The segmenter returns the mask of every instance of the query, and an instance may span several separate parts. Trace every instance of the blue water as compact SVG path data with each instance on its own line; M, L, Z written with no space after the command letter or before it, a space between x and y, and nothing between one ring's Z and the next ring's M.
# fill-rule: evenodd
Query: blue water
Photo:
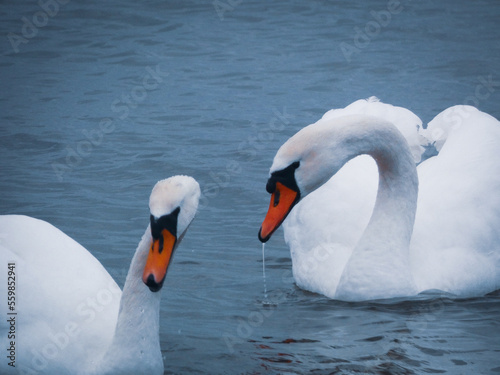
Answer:
M269 204L265 184L273 155L284 141L302 127L317 120L327 109L343 107L358 99L376 95L383 101L411 109L426 123L442 110L454 104L472 104L500 119L500 4L497 0L443 1L252 1L248 0L192 1L62 1L43 10L36 1L7 0L0 7L0 213L21 213L47 220L87 247L123 286L130 259L149 219L148 198L154 182L174 174L192 174L202 185L201 209L177 253L164 286L161 309L161 342L167 374L333 373L338 374L500 374L500 294L462 301L438 294L426 300L390 301L384 304L338 302L297 289L292 279L290 255L279 231L266 247L266 280L269 303L263 304L262 259L257 232Z

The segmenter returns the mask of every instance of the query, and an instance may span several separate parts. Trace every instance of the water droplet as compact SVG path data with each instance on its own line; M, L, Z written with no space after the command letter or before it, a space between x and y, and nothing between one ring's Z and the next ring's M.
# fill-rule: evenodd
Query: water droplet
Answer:
M267 298L267 285L266 281L265 264L265 243L262 243L262 266L263 274L264 292L264 304L268 303Z

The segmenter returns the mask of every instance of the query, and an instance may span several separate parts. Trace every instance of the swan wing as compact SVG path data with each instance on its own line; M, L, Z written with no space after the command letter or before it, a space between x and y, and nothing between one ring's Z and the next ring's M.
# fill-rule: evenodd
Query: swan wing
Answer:
M475 117L479 111L475 107L467 105L455 105L441 112L430 121L426 129L422 129L421 132L431 145L432 143L438 152L441 150L449 135L463 124L470 121L469 117Z
M416 281L420 290L439 289L462 296L481 295L500 288L500 234L498 230L500 223L500 122L491 116L470 106L454 106L440 113L429 125L440 154L425 161L418 167L419 181L419 196L415 223L411 246L412 263Z
M64 233L47 222L25 216L5 215L0 217L0 251L3 267L10 263L15 263L16 285L16 343L17 357L27 373L31 370L37 373L63 374L68 372L75 373L74 367L82 363L82 353L86 353L87 358L98 358L111 341L118 313L121 290L98 260L83 247ZM2 301L2 316L6 316L9 311L6 302ZM6 289L7 280L1 280L0 289ZM1 290L0 295L7 295L7 290ZM2 278L7 277L7 273L2 271ZM7 340L3 334L1 340ZM6 347L7 341L1 346Z

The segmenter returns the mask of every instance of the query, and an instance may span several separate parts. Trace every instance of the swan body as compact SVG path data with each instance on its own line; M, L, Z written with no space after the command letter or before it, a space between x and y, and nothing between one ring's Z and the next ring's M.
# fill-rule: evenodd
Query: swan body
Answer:
M497 119L470 106L458 105L443 111L430 122L427 130L437 136L437 139L429 138L438 143L439 154L423 162L418 168L420 182L415 224L411 247L411 258L412 268L419 291L438 289L463 297L483 295L500 287L500 123Z
M294 277L299 287L334 298L353 301L414 295L428 289L438 289L461 296L480 295L498 288L500 271L497 228L500 223L500 205L498 201L500 161L498 147L500 143L500 126L497 120L479 111L468 111L460 126L446 127L447 131L432 132L445 139L439 155L429 159L416 168L418 144L431 135L418 129L411 135L387 121L387 114L347 113L338 110L298 132L281 147L273 162L267 188L272 195L268 213L259 233L260 241L266 241L284 220L285 238L291 250ZM431 128L442 123L450 114L438 116ZM281 197L290 195L295 198L281 203Z
M317 188L313 194L303 197L293 209L283 224L286 242L290 248L295 279L298 285L305 289L326 295L333 298L346 263L369 221L375 201L378 182L378 170L374 159L367 155L360 155L351 160L324 184ZM316 124L328 122L333 125L337 119L352 115L366 115L382 118L394 124L407 140L415 163L420 162L425 146L430 141L421 134L422 121L413 113L407 109L380 102L377 98L372 97L366 100L358 100L345 108L330 110Z
M160 294L153 291L157 286L148 273L157 274L149 258L154 254L156 240L152 228L161 217L168 217L175 210L177 221L177 233L172 234L178 239L171 250L174 251L196 212L200 191L198 183L189 176L175 176L157 183L150 197L151 223L147 228L135 252L122 292L116 283L96 258L78 243L47 222L26 216L14 215L0 216L0 251L3 264L14 263L17 277L16 336L16 367L20 373L53 374L163 374L163 363L159 341L159 314ZM9 373L10 368L3 360L0 369L2 373ZM7 316L7 305L2 304L3 316ZM7 285L7 280L2 280L2 289ZM2 342L3 348L10 342Z

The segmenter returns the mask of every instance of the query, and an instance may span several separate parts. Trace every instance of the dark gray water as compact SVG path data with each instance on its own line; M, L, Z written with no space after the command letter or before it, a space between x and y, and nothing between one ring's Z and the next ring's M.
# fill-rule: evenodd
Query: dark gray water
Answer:
M330 108L344 107L355 100L375 95L386 102L411 109L427 123L440 111L454 104L472 104L500 119L500 3L496 0L444 1L252 1L248 0L192 1L62 1L45 10L35 1L8 0L0 5L0 69L2 88L0 92L0 213L23 213L49 221L92 251L122 286L132 254L148 222L148 198L154 182L174 174L191 174L202 184L201 210L179 250L164 287L161 311L161 343L167 373L234 374L274 373L403 374L500 374L500 294L462 301L438 294L429 298L409 301L392 300L382 304L338 302L299 290L292 281L290 255L279 231L267 246L267 289L272 305L264 305L261 250L256 234L269 204L265 184L271 160L280 145L300 128L315 121Z

